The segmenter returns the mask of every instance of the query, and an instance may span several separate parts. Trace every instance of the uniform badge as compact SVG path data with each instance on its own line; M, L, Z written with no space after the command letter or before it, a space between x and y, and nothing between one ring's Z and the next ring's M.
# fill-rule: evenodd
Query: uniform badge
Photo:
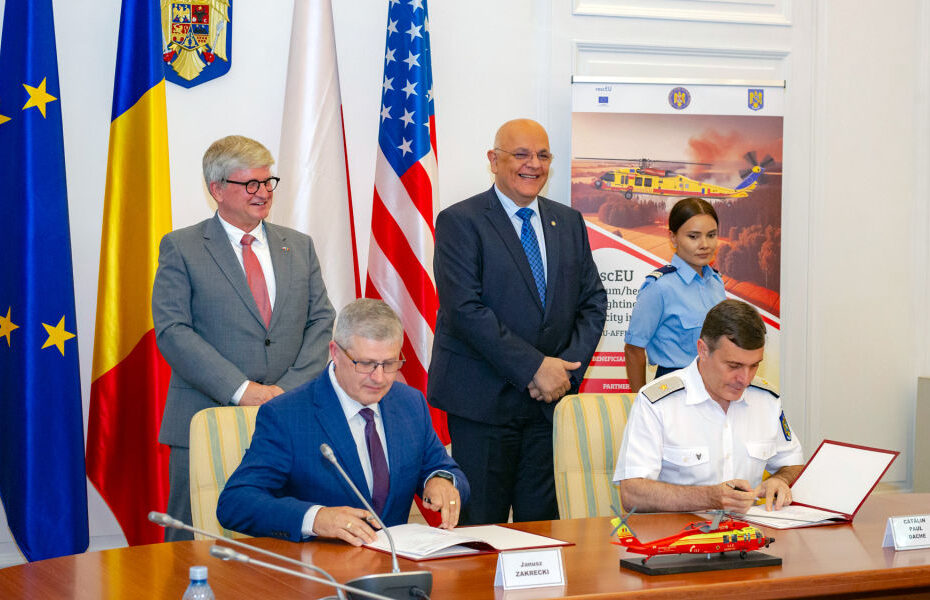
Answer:
M166 65L165 74L167 80L184 87L189 88L227 73L230 68L232 0L161 0L163 40L163 59Z
M677 87L672 89L668 96L669 105L678 110L683 110L689 106L691 99L690 91L683 87Z
M783 433L786 441L791 441L791 435L792 437L791 431L784 413L783 410L779 418L780 422Z
M764 107L764 89L754 89L750 88L748 91L748 106L751 110L758 111Z

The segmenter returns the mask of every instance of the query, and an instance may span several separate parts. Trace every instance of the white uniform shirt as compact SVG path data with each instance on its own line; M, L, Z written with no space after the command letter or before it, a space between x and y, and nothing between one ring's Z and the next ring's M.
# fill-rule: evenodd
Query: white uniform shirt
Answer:
M754 487L760 485L764 469L772 473L785 466L803 464L803 453L799 442L783 422L781 400L773 392L750 385L739 400L730 403L726 412L709 396L697 367L696 358L688 367L674 372L650 384L654 386L674 377L680 378L685 388L651 402L640 391L633 405L626 427L613 479L614 483L633 478L643 478L681 485L714 485L733 479L745 479Z

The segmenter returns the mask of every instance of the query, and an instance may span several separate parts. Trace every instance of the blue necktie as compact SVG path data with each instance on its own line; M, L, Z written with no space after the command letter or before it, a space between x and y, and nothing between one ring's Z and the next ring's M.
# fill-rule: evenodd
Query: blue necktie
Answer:
M531 219L535 213L532 209L524 207L518 210L515 214L523 220L521 231L521 242L535 280L539 296L543 307L545 307L546 289L546 281L544 268L538 242L535 231L531 224Z

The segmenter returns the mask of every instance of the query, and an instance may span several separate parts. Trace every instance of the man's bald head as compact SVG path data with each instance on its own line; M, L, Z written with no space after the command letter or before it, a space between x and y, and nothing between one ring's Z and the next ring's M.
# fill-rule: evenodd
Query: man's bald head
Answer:
M495 134L494 147L502 147L502 144L506 144L514 137L526 133L532 133L540 135L545 139L548 146L548 138L547 133L541 124L531 119L520 118L508 121L501 125Z
M504 123L495 134L494 148L487 153L492 171L495 175L495 184L498 190L520 206L527 206L534 200L546 183L552 156L546 131L539 123L530 119L516 119Z

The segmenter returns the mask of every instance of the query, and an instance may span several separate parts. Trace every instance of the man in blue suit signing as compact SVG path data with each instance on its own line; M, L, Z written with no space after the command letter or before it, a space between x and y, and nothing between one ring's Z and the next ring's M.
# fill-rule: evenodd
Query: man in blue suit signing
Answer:
M466 477L445 450L433 429L426 402L420 392L394 379L404 360L400 355L404 332L397 316L384 302L361 298L345 307L338 317L329 350L332 362L318 378L262 405L250 447L218 499L217 518L225 528L255 536L272 536L298 541L315 536L341 539L355 545L374 541L376 524L338 472L320 452L320 444L327 443L345 470L387 526L406 523L414 494L422 494L426 508L441 512L443 528L453 528L458 522L460 508L470 495Z

